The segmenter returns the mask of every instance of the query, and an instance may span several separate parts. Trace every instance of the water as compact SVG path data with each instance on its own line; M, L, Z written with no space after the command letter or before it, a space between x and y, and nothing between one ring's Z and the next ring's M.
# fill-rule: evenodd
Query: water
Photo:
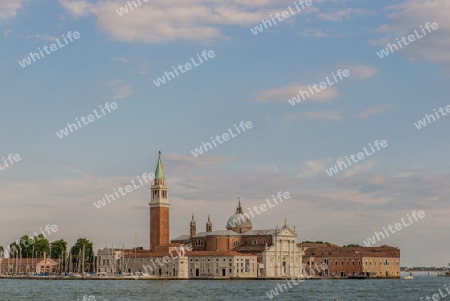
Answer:
M35 300L75 300L83 300L83 296L92 296L90 300L102 301L117 300L129 301L142 300L167 300L172 301L197 300L243 300L247 301L260 300L270 300L266 293L285 281L272 281L258 280L248 281L240 280L206 281L200 280L178 281L146 281L142 280L116 281L98 281L24 280L1 279L0 284L0 301ZM271 300L322 301L334 300L345 301L365 300L370 301L404 301L419 300L427 295L431 296L438 293L439 287L445 292L444 284L449 285L450 281L449 277L426 276L426 273L421 275L414 275L414 280L308 280L294 286Z

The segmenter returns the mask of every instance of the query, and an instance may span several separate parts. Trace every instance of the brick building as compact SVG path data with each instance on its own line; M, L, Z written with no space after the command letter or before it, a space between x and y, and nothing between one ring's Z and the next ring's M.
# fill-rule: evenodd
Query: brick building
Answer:
M303 265L306 273L324 277L337 278L360 278L365 277L388 278L400 278L400 249L385 245L378 247L342 247L331 244L301 243L299 245L305 253L303 257ZM325 264L329 268L318 272L317 266Z
M286 221L281 228L261 230L254 230L248 214L244 214L239 200L235 213L229 218L225 230L213 231L211 220L208 216L205 232L197 233L197 224L193 216L189 224L190 230L189 235L183 235L175 239L170 240L170 205L167 186L160 152L154 177L151 187L150 210L150 250L135 250L106 249L98 250L97 273L144 273L149 276L181 278L224 278L244 277L248 278L261 277L275 278L296 277L302 274L302 251L295 243L298 234L288 226ZM186 245L192 246L192 250L183 250ZM185 252L174 259L174 253Z
M0 260L0 274L5 275L29 275L37 273L38 274L46 274L44 273L53 274L60 273L61 269L59 260L47 258L4 258Z
M211 220L209 216L206 223L205 232L201 232L197 233L197 224L193 215L189 224L190 230L190 234L180 236L172 240L172 242L188 244L192 245L195 251L213 252L226 251L234 251L242 254L253 255L257 257L259 277L273 278L296 277L302 274L302 258L303 252L295 243L298 236L294 229L290 228L286 219L284 225L280 228L270 229L254 230L250 219L248 215L243 213L240 199L238 199L238 205L234 214L229 217L226 226L226 230L219 230L213 231Z

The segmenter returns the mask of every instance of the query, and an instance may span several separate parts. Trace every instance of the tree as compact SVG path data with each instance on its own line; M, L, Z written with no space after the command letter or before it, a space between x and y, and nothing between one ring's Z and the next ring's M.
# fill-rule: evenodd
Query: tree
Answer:
M94 253L93 248L93 243L85 238L79 238L70 251L72 255L72 263L76 265L78 264L78 271L81 272L90 271L88 272L93 272ZM81 269L82 262L84 262L84 271L79 270ZM83 248L84 246L84 257L82 257Z
M48 258L50 255L50 246L49 241L45 238L43 234L39 234L38 236L34 237L34 244L33 242L34 252L35 256L38 257L42 258L44 255L44 251L47 255Z
M67 243L65 240L61 239L55 241L50 244L51 248L51 252L50 257L54 259L60 258L62 257L63 259L67 251Z
M13 243L9 245L10 251L10 252L9 256L12 257L16 257L20 256L20 249L19 245L15 242L13 242Z
M344 248L349 247L363 247L361 245L357 244L348 244L350 245L345 245L343 246Z
M27 235L23 235L20 240L19 243L19 247L21 248L20 253L21 257L24 258L31 258L32 256L33 249L33 245L32 245L34 242L32 238L31 238Z
M17 241L10 244L10 257L20 257L24 258L39 257L43 257L45 251L48 255L50 250L48 241L43 234L38 234L40 235L34 237L30 237L27 235L23 235L17 243Z
M3 246L0 246L0 260L4 258L5 256L4 250Z

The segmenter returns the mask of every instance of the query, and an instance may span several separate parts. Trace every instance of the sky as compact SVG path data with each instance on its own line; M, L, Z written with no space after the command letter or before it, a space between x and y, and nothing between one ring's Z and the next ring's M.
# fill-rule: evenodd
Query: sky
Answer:
M314 0L298 12L293 1L275 0L233 0L229 1L205 0L144 1L125 12L119 8L129 5L124 1L75 1L0 0L0 157L17 154L21 159L11 164L0 161L0 245L6 246L25 234L29 235L48 224L58 225L58 231L47 237L50 241L63 238L73 245L77 238L86 237L94 242L95 248L149 246L149 186L140 187L98 210L94 203L145 173L154 173L160 149L171 201L171 238L188 233L191 214L195 215L198 231L203 231L209 213L215 230L225 229L227 219L234 213L239 196L245 212L279 192L289 192L290 198L251 219L255 229L266 229L287 224L296 227L299 242L307 240L326 241L341 245L359 244L391 225L399 223L414 211L423 211L426 216L376 243L400 247L402 266L443 266L449 264L450 187L448 127L450 119L442 115L419 129L415 125L428 114L449 105L450 45L450 2L426 0L379 1L363 0ZM330 176L325 170L373 145L385 139L387 146ZM344 70L350 74L292 106L288 100ZM416 31L423 36L380 59L379 51ZM173 67L194 62L198 65L159 85L154 83ZM218 135L230 132L236 135L194 157L194 150ZM60 137L68 124L92 114L101 114L76 130ZM288 16L255 34L255 27L284 10ZM34 62L28 55L56 46ZM235 126L249 121L253 126L237 134ZM439 25L424 35L422 29L427 22ZM197 54L214 53L200 64ZM117 109L108 111L105 107L114 103Z

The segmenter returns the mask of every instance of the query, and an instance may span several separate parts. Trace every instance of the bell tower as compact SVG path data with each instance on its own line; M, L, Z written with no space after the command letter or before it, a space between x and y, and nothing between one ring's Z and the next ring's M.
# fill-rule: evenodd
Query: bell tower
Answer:
M161 153L160 150L154 180L151 186L151 199L149 203L150 207L150 249L153 250L158 246L169 243L170 241L170 221L169 219L170 205L168 197L168 191L169 187L166 185L164 172L161 160Z
M212 232L212 223L210 219L210 217L208 214L208 220L206 224L206 232Z
M190 224L190 237L194 237L196 234L196 222L194 218L194 214L192 214L192 218Z

